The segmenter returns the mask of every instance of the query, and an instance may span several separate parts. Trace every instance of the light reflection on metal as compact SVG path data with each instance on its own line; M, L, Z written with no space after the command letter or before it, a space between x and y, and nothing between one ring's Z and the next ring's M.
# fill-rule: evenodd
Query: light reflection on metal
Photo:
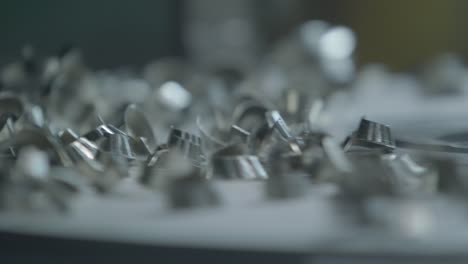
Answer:
M158 93L160 97L160 102L165 105L170 109L177 111L182 110L186 108L191 104L192 98L191 94L179 83L172 81L170 81L163 84L159 89Z
M320 53L324 58L332 60L341 60L349 58L353 53L356 46L356 39L354 33L348 28L341 26L331 28L321 36L319 40L318 47Z
M92 160L96 159L96 156L98 152L98 147L91 142L85 138L80 138L69 145L73 148L86 158Z
M257 156L246 154L246 147L242 145L237 144L233 145L230 145L213 153L210 163L211 169L208 176L210 178L228 179L232 180L236 179L251 180L264 180L268 178L267 173Z

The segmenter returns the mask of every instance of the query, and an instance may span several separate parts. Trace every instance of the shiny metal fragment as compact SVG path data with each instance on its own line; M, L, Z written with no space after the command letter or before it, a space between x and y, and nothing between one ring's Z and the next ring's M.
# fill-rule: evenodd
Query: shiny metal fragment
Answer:
M74 131L71 129L61 130L58 134L57 133L58 137L62 143L62 144L67 145L79 139L79 135Z
M237 137L242 143L247 143L249 139L250 134L251 133L247 131L236 125L232 125L231 128L231 134L234 139L232 140L236 140Z
M211 165L208 177L216 179L232 179L255 180L264 180L268 178L267 172L256 155L246 154L246 148L238 145L232 145L219 150L212 155L210 166Z
M385 151L393 151L396 147L395 139L393 137L391 133L390 127L379 123L362 118L359 124L358 128L345 143L345 151L349 151L353 146L368 148L379 149Z
M136 158L135 154L132 148L132 146L130 142L130 138L127 135L119 133L116 133L110 137L109 144L109 150L112 155L120 156L130 160Z
M385 152L391 152L397 148L408 149L412 149L422 151L456 153L468 153L468 147L460 144L457 144L439 140L402 139L396 139L392 136L390 127L373 121L362 118L358 128L345 142L344 147L345 151L353 150L356 147L381 150ZM448 137L450 140L451 136Z
M195 135L178 129L172 128L169 134L167 146L171 149L175 149L179 152L185 157L189 159L197 166L202 166L206 159L202 151L202 141L200 137Z
M283 119L278 111L269 111L271 112L267 112L266 117L270 127L276 129L285 140L289 140L293 139L293 136L289 128Z
M140 153L147 154L151 153L156 147L157 143L156 139L154 135L153 130L150 123L144 113L134 104L130 104L126 109L124 115L124 120L125 130L128 134L128 135L136 140L135 149L137 151Z
M286 123L278 111L274 110L275 111L270 111L266 113L266 119L270 128L278 132L282 139L288 142L290 148L293 152L297 153L301 153L301 149L304 145L304 141L299 137L294 136Z

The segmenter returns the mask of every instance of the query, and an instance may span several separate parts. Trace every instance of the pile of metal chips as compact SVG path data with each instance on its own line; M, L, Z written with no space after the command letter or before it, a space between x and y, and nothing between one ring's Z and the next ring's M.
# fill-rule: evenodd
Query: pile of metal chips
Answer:
M57 55L42 59L36 56L31 48L26 48L18 61L2 68L0 102L0 183L0 204L7 210L38 210L67 211L74 196L93 193L108 194L125 178L130 178L151 190L165 192L172 207L181 208L219 205L221 195L213 185L214 180L265 181L265 195L273 200L305 196L312 185L329 184L338 187L336 197L359 204L371 197L407 197L439 192L462 193L466 185L462 176L454 170L451 161L426 159L424 155L410 156L402 148L414 146L394 138L389 127L366 119L356 120L356 131L345 140L331 136L333 131L321 130L321 111L334 94L341 91L352 91L364 79L374 78L386 86L393 76L382 69L369 75L369 70L356 71L352 56L356 42L352 30L339 26L332 26L320 21L312 21L303 25L275 47L252 73L237 69L201 70L186 62L174 59L161 60L149 65L142 70L94 71L85 65L78 49L68 49ZM446 67L457 67L459 73L464 72L464 67L446 61L426 71L440 73L427 78L441 77L432 83L430 94L450 81L450 92L463 90L463 82L447 78ZM442 152L454 150L441 147ZM421 83L428 81L422 75Z

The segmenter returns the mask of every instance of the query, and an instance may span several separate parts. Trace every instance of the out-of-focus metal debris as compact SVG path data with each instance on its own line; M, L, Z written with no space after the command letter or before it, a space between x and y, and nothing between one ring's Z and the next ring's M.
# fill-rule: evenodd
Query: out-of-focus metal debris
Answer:
M172 128L169 134L167 145L168 145L169 149L174 149L180 153L185 157L190 160L191 160L194 165L199 167L204 166L206 159L203 153L202 148L202 142L200 137L195 135L178 129Z
M295 168L290 162L296 158L297 153L293 156L284 155L282 148L274 148L269 156L269 165L268 169L269 173L269 178L266 184L266 193L269 198L276 199L296 198L305 195L307 188L309 185L307 173L299 168Z
M136 140L136 145L134 145L135 149L140 153L144 155L150 154L156 147L157 143L153 130L148 120L143 112L137 108L137 106L132 104L128 106L124 115L125 130L128 134L128 135Z
M20 59L0 69L0 210L63 213L74 209L74 200L89 196L114 197L123 185L131 184L167 202L167 210L223 206L223 193L219 187L241 181L257 186L270 203L288 199L328 199L345 218L350 215L365 224L422 237L435 230L433 223L445 213L454 213L454 208L446 205L467 203L468 179L465 175L468 132L460 130L430 139L412 135L408 136L387 120L383 108L387 107L400 114L405 111L395 107L394 93L402 92L407 100L399 105L404 108L412 99L467 94L468 80L466 67L456 57L446 56L425 67L421 74L395 74L380 66L368 66L358 70L353 58L357 41L354 32L345 26L334 26L322 21L308 21L276 44L256 67L236 68L239 63L227 63L234 68L205 69L179 59L164 59L148 64L141 73L135 70L95 71L88 67L77 48L66 48L59 53L42 59L28 46L22 50ZM232 20L226 25L231 29L242 29L247 25ZM334 190L324 195L316 190L325 185ZM379 92L390 98L379 101L372 100ZM359 102L349 108L345 102ZM450 201L441 206L434 201ZM364 115L374 119L359 118Z
M165 177L166 192L169 204L172 208L178 209L215 206L220 203L219 196L212 183L203 176L202 171L197 168L179 152L172 152L168 158L167 161L165 173L160 176Z
M324 152L337 170L344 173L353 171L353 166L351 162L342 149L336 140L329 136L325 136L322 140L322 147Z

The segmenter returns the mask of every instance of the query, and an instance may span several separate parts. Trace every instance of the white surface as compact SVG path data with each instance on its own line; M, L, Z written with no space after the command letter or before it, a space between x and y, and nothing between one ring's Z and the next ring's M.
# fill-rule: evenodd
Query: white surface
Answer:
M144 243L198 247L234 248L292 251L304 251L325 244L346 227L335 213L334 209L324 198L316 197L320 192L311 190L311 197L305 199L275 202L266 201L261 190L263 182L231 182L217 183L218 190L223 194L223 206L218 208L176 211L172 211L165 207L161 196L141 190L130 181L125 183L119 195L109 197L83 196L75 201L74 210L68 215L44 215L40 214L28 215L16 213L0 213L0 229L14 231L63 237L76 237L89 239L125 241Z
M112 197L82 197L76 201L74 211L68 215L57 215L6 213L0 214L0 230L31 234L39 234L58 237L139 243L156 245L227 249L268 250L291 252L313 252L406 253L431 254L463 252L468 238L468 228L447 230L442 230L445 235L439 236L437 229L429 236L406 234L404 228L398 229L364 228L350 223L343 214L339 214L331 199L326 199L327 194L334 191L327 186L311 187L309 195L303 199L274 202L264 200L261 182L217 182L218 190L224 193L224 206L219 208L176 211L171 211L165 207L161 196L141 190L129 180L121 186L120 192ZM454 216L460 221L466 221L459 214ZM459 223L452 219L449 223Z

